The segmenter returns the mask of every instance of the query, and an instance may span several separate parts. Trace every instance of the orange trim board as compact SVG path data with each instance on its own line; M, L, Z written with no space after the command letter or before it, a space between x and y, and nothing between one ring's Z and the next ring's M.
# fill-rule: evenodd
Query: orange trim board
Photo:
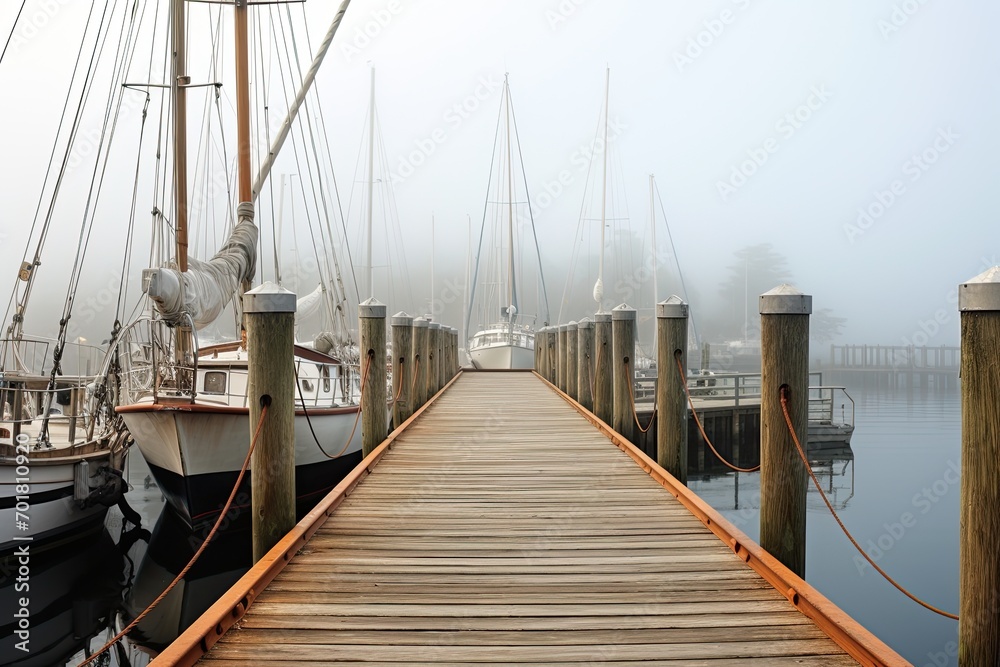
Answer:
M760 546L732 524L718 512L610 426L535 371L537 377L574 408L636 462L655 480L674 496L699 520L704 524L745 562L774 588L785 596L793 606L811 620L836 643L863 666L909 667L911 664Z
M187 629L150 663L150 667L187 666L193 665L203 656L245 615L257 597L325 522L332 513L353 491L378 463L400 435L462 375L461 369L449 382L397 428L304 517L263 557Z

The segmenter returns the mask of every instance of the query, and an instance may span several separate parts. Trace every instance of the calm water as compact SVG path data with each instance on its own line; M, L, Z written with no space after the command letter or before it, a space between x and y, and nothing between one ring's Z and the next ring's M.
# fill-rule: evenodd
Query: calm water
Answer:
M829 494L845 524L881 567L915 595L944 610L958 613L959 492L957 471L960 463L960 401L958 392L924 394L856 389L850 391L857 404L856 429L852 442L853 459L843 457L813 468L828 491L832 482L834 493ZM957 658L948 652L957 638L957 622L931 613L902 595L863 561L842 533L810 482L807 525L807 581L915 665L957 665ZM737 499L735 474L692 482L688 485L756 541L759 536L759 479L757 475L739 475ZM911 527L902 527L901 516L912 514ZM872 543L883 555L871 550Z
M960 460L960 405L958 393L890 393L852 389L857 404L857 427L850 452L839 452L814 467L846 523L863 545L882 548L878 563L919 596L948 611L958 611L958 527L959 487L951 470ZM130 504L143 516L143 530L122 533L121 515L113 508L101 533L32 560L32 654L28 659L12 648L11 627L0 628L0 665L76 665L115 634L107 630L109 617L119 629L151 601L186 563L197 543L168 512L163 512L164 502L137 451L133 451L128 470ZM930 613L901 595L858 558L813 489L808 499L807 580L861 623L919 667L958 664L948 647L957 637L957 623ZM118 651L110 651L96 664L141 666L191 622L248 567L249 541L246 531L221 536L169 599L144 621ZM756 474L692 479L691 487L755 540L758 536L759 483ZM5 600L13 598L8 577L0 582ZM912 515L911 528L900 525L904 513Z

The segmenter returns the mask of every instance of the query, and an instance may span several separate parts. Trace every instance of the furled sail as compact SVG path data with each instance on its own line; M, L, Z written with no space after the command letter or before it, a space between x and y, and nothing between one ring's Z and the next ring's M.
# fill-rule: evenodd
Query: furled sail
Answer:
M163 319L174 326L186 322L185 314L190 315L196 329L201 329L212 323L237 294L243 281L251 281L255 273L258 233L254 220L254 208L252 203L242 202L237 208L238 222L224 246L207 262L189 258L187 271L183 273L173 268L147 269L143 271L142 282L144 292L151 298Z
M295 316L296 322L313 315L318 312L322 304L323 292L323 285L319 284L313 291L308 294L298 298Z

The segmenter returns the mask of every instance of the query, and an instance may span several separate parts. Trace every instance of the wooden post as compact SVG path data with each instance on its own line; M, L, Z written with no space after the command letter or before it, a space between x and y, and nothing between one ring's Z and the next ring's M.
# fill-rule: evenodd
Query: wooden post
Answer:
M359 305L360 357L362 372L367 364L368 373L361 399L362 453L366 458L387 436L386 355L386 306L373 298L370 298Z
M578 402L587 409L593 411L594 403L592 391L592 387L594 380L594 331L593 322L588 318L583 318L577 325L578 350L577 355L577 380Z
M436 349L437 354L435 363L437 371L437 380L436 382L437 390L439 390L445 385L445 371L446 363L445 342L448 335L448 326L441 324L437 334Z
M633 439L634 424L632 394L634 383L634 364L636 311L626 304L622 304L612 310L612 332L613 346L611 375L613 379L613 403L612 428L631 442Z
M809 318L812 308L812 298L787 285L782 285L760 296L762 377L761 382L761 472L760 545L801 578L805 576L807 474L784 418L781 402L782 387L788 387L789 410L794 430L805 448L808 431L808 366Z
M547 344L548 348L546 356L548 364L548 379L553 384L557 384L558 350L558 326L550 326L547 338Z
M69 419L68 428L68 442L70 445L74 444L76 435L77 419L79 412L80 393L82 388L73 386L70 390L70 402L67 408L67 415Z
M679 297L675 295L657 305L657 370L658 376L656 388L657 429L657 462L680 482L686 485L688 462L688 409L685 391L687 369L688 305ZM684 369L682 375L677 371L677 354ZM739 418L734 415L734 424Z
M448 380L450 381L458 372L458 330L452 327L450 330L448 349Z
M996 266L960 286L961 351L960 364L962 411L961 497L960 502L960 606L958 665L1000 665L1000 561L996 556L997 541L1000 537L1000 526L996 519L996 508L1000 498L1000 485L997 480L1000 463L1000 395L997 382L997 360L1000 356L1000 266Z
M577 381L578 375L578 327L577 322L572 321L567 324L566 386L567 385L566 393L574 399L578 399L578 385Z
M536 371L543 377L547 377L546 373L547 365L547 335L548 327L541 327L535 332L536 354L535 362Z
M430 322L428 328L428 340L427 338L428 349L427 366L428 366L426 391L428 400L439 390L438 379L438 365L439 361L438 348L438 342L442 325L436 322Z
M536 330L533 340L534 354L534 363L533 368L536 373L540 371L542 361L541 350L542 333L543 329Z
M252 550L254 563L259 560L294 527L296 521L295 504L295 436L294 413L296 401L296 372L294 358L294 316L296 309L296 294L268 282L243 294L243 305L247 335L248 359L248 395L250 438L256 431L265 404L267 409L251 459Z
M567 349L567 324L561 324L558 328L556 348L558 353L557 368L557 387L565 393L567 384L567 371L566 367L568 350Z
M414 394L413 411L415 411L427 401L427 385L428 367L427 356L429 323L424 317L416 317L413 321L412 356L416 374Z
M595 372L594 377L594 414L601 420L610 425L612 420L613 385L612 378L612 313L600 313L595 314L594 337Z
M707 341L702 346L701 355L700 370L710 370L710 345ZM685 362L686 365L686 359Z
M415 410L414 399L412 395L414 363L413 358L413 318L404 312L399 312L391 318L393 350L392 361L392 384L394 398L393 409L392 428L396 428L404 422Z

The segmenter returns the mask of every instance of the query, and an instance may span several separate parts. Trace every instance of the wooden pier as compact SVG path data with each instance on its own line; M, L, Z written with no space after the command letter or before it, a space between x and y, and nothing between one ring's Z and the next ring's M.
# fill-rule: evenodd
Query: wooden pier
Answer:
M533 372L462 373L388 438L312 512L152 664L372 664L565 663L761 665L906 665L904 660L760 548L638 450Z

